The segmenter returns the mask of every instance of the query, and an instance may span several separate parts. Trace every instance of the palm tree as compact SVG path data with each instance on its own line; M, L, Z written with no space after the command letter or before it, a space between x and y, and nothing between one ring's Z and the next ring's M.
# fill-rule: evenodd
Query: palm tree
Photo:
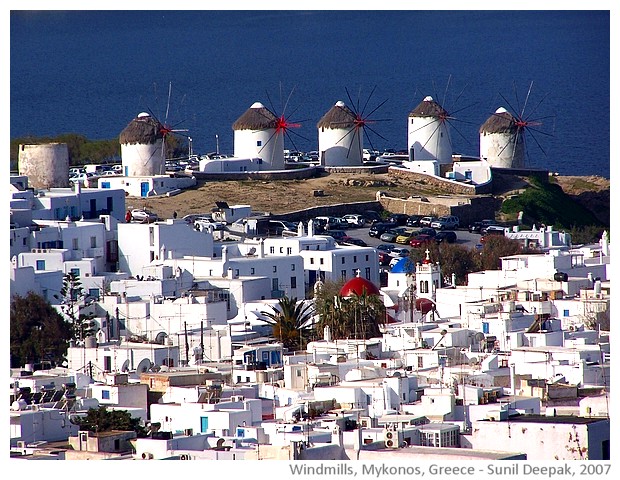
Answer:
M360 296L354 293L348 297L338 296L322 298L320 304L320 319L316 326L317 332L321 332L325 326L329 327L333 339L341 339L352 338L367 339L381 335L380 326L385 323L385 308L382 298L376 295L368 295L365 291Z
M284 296L278 300L278 305L270 305L271 311L264 311L259 312L267 318L260 319L271 325L274 337L282 342L283 346L290 350L295 350L296 347L303 349L307 340L303 339L302 330L309 330L314 311L313 306L303 302L298 302L296 297L291 298Z

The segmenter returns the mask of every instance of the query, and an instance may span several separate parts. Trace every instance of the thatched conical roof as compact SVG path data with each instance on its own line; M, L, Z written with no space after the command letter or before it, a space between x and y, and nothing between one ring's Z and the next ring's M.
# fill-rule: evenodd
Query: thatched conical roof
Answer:
M346 129L355 126L354 119L355 121L356 116L342 101L338 101L319 121L317 124L317 128Z
M135 118L134 118L120 134L119 139L120 144L153 144L159 139L163 139L162 126L158 120L146 113L141 113Z
M515 117L504 108L501 107L483 123L479 130L479 133L493 134L494 133L515 133L518 129Z
M234 130L261 130L273 128L276 128L277 117L272 112L259 102L256 102L243 114L233 123L232 128Z
M409 113L409 117L434 117L438 118L444 116L444 117L448 115L447 111L438 103L430 96L426 96L422 102Z

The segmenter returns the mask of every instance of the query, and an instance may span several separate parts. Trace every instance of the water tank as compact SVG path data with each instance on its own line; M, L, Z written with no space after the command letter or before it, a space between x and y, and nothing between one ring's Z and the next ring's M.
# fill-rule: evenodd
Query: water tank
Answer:
M27 402L23 399L20 399L13 402L12 402L11 406L11 410L16 411L18 411L25 410L27 406Z
M568 279L568 274L563 272L558 272L554 274L554 281L561 282L566 282Z
M97 346L97 341L96 337L92 336L91 336L84 338L85 348L96 348Z
M61 143L49 143L32 145L23 144L19 145L18 156L18 166L19 174L28 176L29 183L33 188L44 189L64 187L69 187L69 157L67 144Z

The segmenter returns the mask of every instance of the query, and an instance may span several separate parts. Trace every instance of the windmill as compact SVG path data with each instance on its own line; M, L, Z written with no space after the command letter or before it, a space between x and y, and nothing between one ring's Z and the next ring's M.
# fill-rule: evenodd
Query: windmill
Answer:
M148 107L146 112L142 112L133 119L121 133L119 137L123 167L123 171L126 176L152 176L164 173L165 169L166 146L168 137L173 134L188 136L183 133L188 131L183 129L178 129L168 124L172 83L169 84L167 107L164 122L160 121Z
M301 127L301 123L290 121L285 112L294 88L278 116L274 111L273 105L269 108L260 102L256 102L233 123L234 137L234 156L240 158L251 158L260 157L263 163L267 165L266 170L281 170L285 169L284 160L284 138L287 137L294 146L291 135L292 129ZM271 101L267 92L267 98Z
M553 135L538 128L543 125L542 120L553 117L554 116L535 117L537 111L547 95L543 97L533 109L526 113L532 90L533 82L531 82L522 106L520 105L515 84L514 89L516 108L500 93L502 99L508 107L499 107L483 124L479 129L480 137L480 157L485 159L493 166L503 168L520 168L525 167L527 162L531 164L527 147L527 137L531 138L536 144L542 153L547 156L535 134L549 136Z
M465 141L470 142L456 127L455 122L470 123L455 117L458 113L474 105L474 104L459 108L455 108L465 89L465 86L455 99L451 108L446 107L447 98L452 76L449 76L442 101L438 95L432 96L428 95L409 113L407 125L409 157L411 161L424 160L434 160L441 164L452 164L453 145L450 133L450 128L454 129Z
M388 101L386 99L366 114L366 111L376 87L374 87L362 107L360 107L359 94L357 103L353 101L349 92L345 87L350 106L339 100L329 111L324 114L317 124L319 140L319 151L325 165L330 166L362 166L363 141L365 136L371 146L374 150L368 131L387 141L383 136L370 126L370 124L390 120L388 119L372 119L371 116Z

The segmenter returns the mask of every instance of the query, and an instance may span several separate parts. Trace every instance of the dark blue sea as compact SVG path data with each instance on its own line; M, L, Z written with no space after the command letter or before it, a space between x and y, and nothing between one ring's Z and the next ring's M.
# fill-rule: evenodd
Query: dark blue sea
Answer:
M191 136L194 153L233 152L233 122L257 100L301 127L291 128L284 147L303 151L318 150L317 121L340 99L362 114L368 125L364 147L406 149L408 113L428 94L441 102L450 114L453 151L471 156L479 153L478 127L501 105L527 120L528 165L569 175L610 175L610 11L279 11L11 11L10 18L10 137L53 136L63 133L80 133L91 139L114 139L139 112L148 111Z

